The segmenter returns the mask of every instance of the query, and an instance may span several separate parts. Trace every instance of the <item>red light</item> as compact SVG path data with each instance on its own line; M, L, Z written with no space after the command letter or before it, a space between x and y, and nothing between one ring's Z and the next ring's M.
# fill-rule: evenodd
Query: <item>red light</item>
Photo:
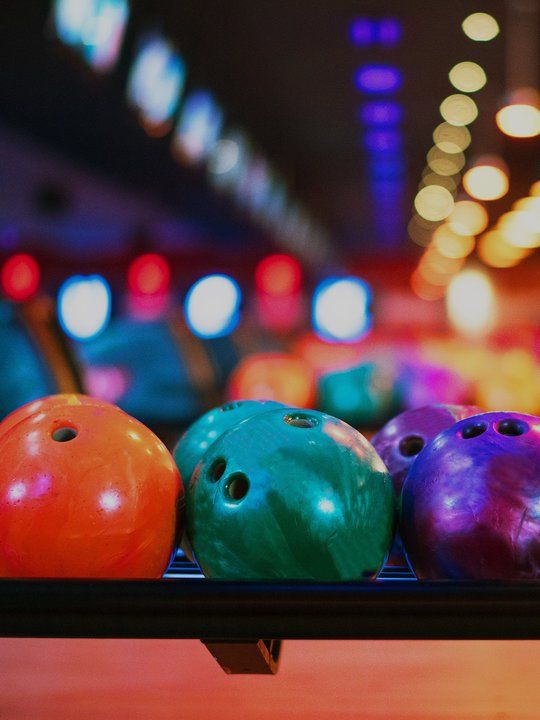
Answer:
M273 296L283 296L291 294L297 291L300 287L302 274L301 267L296 259L286 254L274 254L263 259L258 265L255 272L255 282L258 290Z
M128 271L128 285L131 291L135 294L149 296L159 295L167 292L170 282L170 269L166 260L161 255L149 253L142 255L134 260L131 264Z
M34 295L38 290L40 279L40 269L38 264L34 258L27 254L17 254L9 258L4 264L1 271L1 282L4 293L11 299L17 301L23 301L28 299Z

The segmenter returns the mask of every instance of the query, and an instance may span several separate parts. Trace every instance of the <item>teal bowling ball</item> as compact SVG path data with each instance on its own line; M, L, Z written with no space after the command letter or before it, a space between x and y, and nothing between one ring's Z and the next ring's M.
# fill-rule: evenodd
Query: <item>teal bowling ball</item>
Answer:
M185 487L187 487L195 467L212 444L224 433L239 423L257 414L284 406L280 403L273 401L240 400L221 405L210 410L204 414L189 427L180 438L174 450L173 456L179 470Z
M213 579L234 580L295 579L323 581L349 581L376 576L384 562L392 544L395 515L395 499L390 475L376 451L360 433L339 419L317 411L282 408L256 415L223 434L210 448L194 471L187 495L187 534L198 563L206 576Z
M331 414L358 428L378 427L392 417L400 407L393 368L379 363L367 362L351 368L327 373L318 380L318 406L321 411Z

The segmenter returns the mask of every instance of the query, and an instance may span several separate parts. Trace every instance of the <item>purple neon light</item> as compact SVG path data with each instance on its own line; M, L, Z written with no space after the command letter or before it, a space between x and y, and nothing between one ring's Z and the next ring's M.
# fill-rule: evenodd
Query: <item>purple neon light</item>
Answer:
M365 125L372 126L394 126L399 124L403 117L403 109L399 104L392 101L387 101L381 100L379 101L372 101L365 104L361 107L359 113L360 119Z
M401 24L395 18L384 18L379 21L378 26L378 40L381 45L389 47L397 45L401 39L402 31Z
M401 87L403 80L401 71L397 68L389 65L377 64L367 64L360 67L355 75L355 83L358 89L368 94L380 94L396 92Z
M364 136L364 144L367 150L376 153L388 153L395 152L401 149L402 145L402 136L399 131L392 129L374 129L366 132Z
M357 18L351 23L350 30L350 36L353 43L358 46L363 47L369 46L375 41L377 28L375 23L366 18Z

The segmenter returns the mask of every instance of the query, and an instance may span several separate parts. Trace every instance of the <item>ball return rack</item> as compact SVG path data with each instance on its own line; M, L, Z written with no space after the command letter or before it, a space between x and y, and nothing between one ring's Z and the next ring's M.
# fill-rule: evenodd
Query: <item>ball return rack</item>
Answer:
M195 565L180 556L173 563L165 579L152 581L126 580L90 580L0 579L0 637L200 639L225 671L231 674L273 674L277 672L283 639L340 640L400 639L405 640L523 640L540 639L540 582L482 582L416 581L406 568L386 568L376 580L351 583L273 582L227 582L204 580Z

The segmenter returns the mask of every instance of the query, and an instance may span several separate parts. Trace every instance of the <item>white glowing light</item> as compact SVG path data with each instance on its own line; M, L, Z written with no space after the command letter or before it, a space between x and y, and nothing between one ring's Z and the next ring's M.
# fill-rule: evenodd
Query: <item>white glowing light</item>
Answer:
M186 70L183 61L168 42L161 38L156 37L148 40L142 46L135 60L128 82L128 97L131 104L140 111L143 122L149 129L159 126L169 120L175 111L185 84Z
M20 500L26 495L26 486L24 482L19 481L12 484L9 488L7 494L8 501L12 503L18 502Z
M368 332L371 326L370 304L370 292L369 287L363 280L353 277L338 279L332 279L323 281L314 292L312 313L314 328L318 335L327 340L334 341L352 341L360 339Z
M324 498L318 502L318 507L322 512L327 514L331 514L335 512L335 507L334 503L330 500Z
M241 298L241 291L236 281L226 275L214 274L202 278L193 285L187 294L184 305L184 311L187 322L193 333L199 337L208 338L222 337L233 331L238 323Z
M58 315L61 326L68 335L77 340L87 340L96 336L103 331L109 322L111 310L111 292L107 281L99 275L91 276L74 276L66 280L62 285L58 294Z
M446 303L448 318L453 327L464 334L474 336L484 335L494 328L496 320L496 300L494 290L490 280L483 272L476 270L464 270L453 277L449 284L446 299Z
M119 509L121 504L121 500L119 495L117 491L110 490L102 492L99 498L99 504L102 509L107 512L113 512Z

